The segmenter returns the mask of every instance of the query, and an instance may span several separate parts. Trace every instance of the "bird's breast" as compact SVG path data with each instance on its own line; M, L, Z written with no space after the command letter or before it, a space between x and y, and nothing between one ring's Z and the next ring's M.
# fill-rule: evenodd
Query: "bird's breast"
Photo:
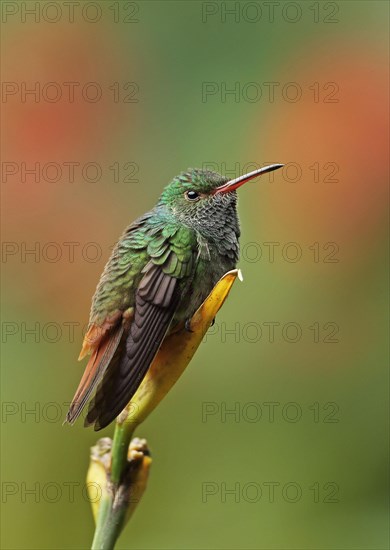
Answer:
M238 250L228 254L221 254L217 247L211 243L203 243L199 248L197 261L195 263L193 277L189 283L183 290L183 294L177 311L175 315L175 321L180 322L191 318L195 312L207 297L221 277L227 272L235 268L238 260Z

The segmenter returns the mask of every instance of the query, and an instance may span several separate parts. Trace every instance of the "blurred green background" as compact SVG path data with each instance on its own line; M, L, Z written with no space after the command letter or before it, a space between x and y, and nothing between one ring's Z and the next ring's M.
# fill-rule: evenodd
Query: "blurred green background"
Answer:
M164 184L183 169L211 164L221 173L237 174L267 162L291 163L289 168L252 183L240 191L243 283L236 283L213 328L180 381L136 434L147 438L154 458L147 491L117 548L160 549L326 549L388 548L387 514L388 404L387 357L388 332L387 253L387 2L274 2L250 2L104 2L75 3L71 9L65 2L2 2L3 135L2 156L3 289L2 302L2 546L8 549L88 548L93 536L93 521L84 486L90 448L100 435L112 436L112 427L99 434L83 428L81 420L73 429L61 425L84 366L77 361L92 294L111 247L126 225L154 205ZM37 176L25 173L38 163ZM269 337L270 323L275 323L274 339ZM274 497L270 498L270 482L276 483Z

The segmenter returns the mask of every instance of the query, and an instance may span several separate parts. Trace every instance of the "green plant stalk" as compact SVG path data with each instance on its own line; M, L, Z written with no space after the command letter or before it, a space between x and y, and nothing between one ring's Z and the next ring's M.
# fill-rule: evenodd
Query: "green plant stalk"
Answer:
M98 523L96 529L94 540L92 546L92 550L113 550L116 542L122 530L126 516L127 510L127 503L124 501L120 506L113 506L112 500L108 498L109 502L106 513L102 514L103 524ZM100 510L99 509L99 521L101 517Z
M94 538L92 543L91 550L100 550L104 548L103 543L105 536L105 530L107 521L110 514L113 500L110 496L105 496L101 503L100 502L99 511L96 523Z
M115 495L119 487L120 481L128 464L128 451L135 427L131 422L124 422L120 423L116 421L112 448L111 453L112 458L110 480L106 480L110 485L107 496L101 502L97 519L95 533L92 545L92 550L112 550L123 526L127 510L127 503L123 500L116 506Z
M127 464L128 450L136 425L130 422L118 422L117 420L115 427L112 449L111 454L112 458L111 467L111 481L115 490L118 486Z

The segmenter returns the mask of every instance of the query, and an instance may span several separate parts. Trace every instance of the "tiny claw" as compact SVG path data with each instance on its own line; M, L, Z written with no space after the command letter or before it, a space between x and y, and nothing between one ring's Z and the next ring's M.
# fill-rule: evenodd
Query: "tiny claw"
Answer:
M214 326L216 318L214 317L211 322L210 327Z
M193 319L189 318L187 320L186 318L185 325L185 330L188 332L192 333L194 332L191 328L191 320Z

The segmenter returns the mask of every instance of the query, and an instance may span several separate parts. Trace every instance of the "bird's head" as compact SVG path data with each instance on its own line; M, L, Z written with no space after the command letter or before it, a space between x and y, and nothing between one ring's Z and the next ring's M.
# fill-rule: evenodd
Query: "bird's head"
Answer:
M183 223L195 228L204 226L207 221L209 226L219 222L231 213L231 208L235 210L237 198L236 190L250 180L265 173L281 168L283 164L274 164L256 170L236 178L230 179L215 172L198 169L190 169L175 177L162 193L159 204L165 206Z

